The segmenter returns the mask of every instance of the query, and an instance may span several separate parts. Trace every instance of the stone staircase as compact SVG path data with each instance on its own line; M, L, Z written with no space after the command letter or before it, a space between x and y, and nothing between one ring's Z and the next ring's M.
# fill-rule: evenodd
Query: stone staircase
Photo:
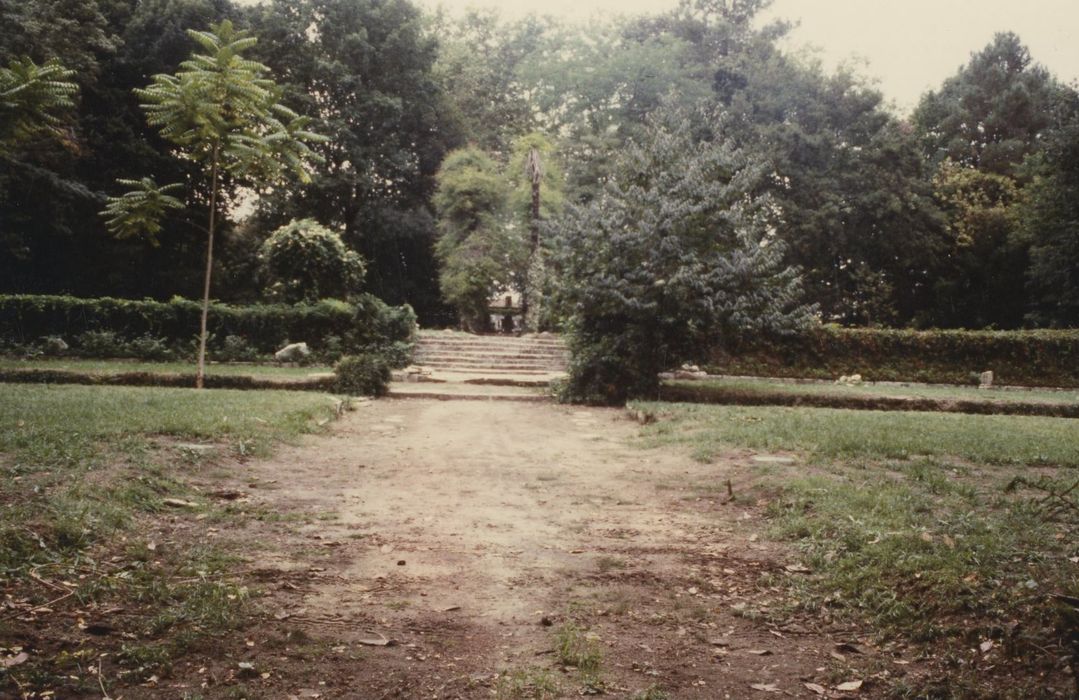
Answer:
M547 334L522 336L475 335L451 331L420 331L413 363L436 371L475 375L498 374L543 375L565 373L568 356L565 346L557 336Z
M476 335L453 331L419 331L412 367L396 375L390 396L414 395L427 397L432 392L445 394L444 398L466 398L472 395L505 398L512 396L542 398L535 392L541 389L545 392L551 381L564 376L568 360L566 347L559 337L551 334L538 334L522 336Z

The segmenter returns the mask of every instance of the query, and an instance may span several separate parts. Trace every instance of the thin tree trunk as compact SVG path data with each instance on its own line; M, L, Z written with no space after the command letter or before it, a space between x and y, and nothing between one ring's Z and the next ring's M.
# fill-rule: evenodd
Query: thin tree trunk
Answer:
M205 359L207 340L207 327L213 257L213 250L218 177L219 143L215 143L213 151L212 166L212 181L208 233L208 240L203 299L200 324L200 336L196 382L196 389L204 389Z
M522 320L526 325L530 301L529 287L532 283L531 272L539 242L540 204L541 198L540 189L542 177L542 167L539 152L536 148L531 148L526 158L526 175L530 181L531 190L530 244L523 288L521 292L521 310Z

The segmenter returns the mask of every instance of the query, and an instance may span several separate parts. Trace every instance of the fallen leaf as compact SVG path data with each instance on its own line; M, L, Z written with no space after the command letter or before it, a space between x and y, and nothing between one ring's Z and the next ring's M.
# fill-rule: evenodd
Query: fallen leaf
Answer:
M804 683L804 687L818 695L825 695L827 691L824 687L818 684L812 683Z
M769 650L747 650L747 653L754 655L763 656L771 655L774 653Z
M980 644L980 649L982 653L986 653L990 651L995 646L993 640L986 640Z
M12 657L0 660L0 665L4 668L10 668L28 661L29 655L25 652L21 652Z
M784 567L786 571L793 573L810 573L811 569L801 564L792 564Z
M848 692L858 691L862 687L863 681L859 680L842 683L836 686L836 689L842 691L850 691Z
M764 692L780 692L776 684L768 683L766 684L751 684L750 687L756 690Z

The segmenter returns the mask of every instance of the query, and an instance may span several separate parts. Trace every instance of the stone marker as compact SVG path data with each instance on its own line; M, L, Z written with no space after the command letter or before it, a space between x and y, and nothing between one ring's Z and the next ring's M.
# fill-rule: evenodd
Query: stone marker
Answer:
M274 358L279 362L298 362L310 355L310 350L305 342L300 342L287 345L275 353Z
M985 371L980 374L980 379L979 389L987 389L992 387L994 379L994 373L991 371Z

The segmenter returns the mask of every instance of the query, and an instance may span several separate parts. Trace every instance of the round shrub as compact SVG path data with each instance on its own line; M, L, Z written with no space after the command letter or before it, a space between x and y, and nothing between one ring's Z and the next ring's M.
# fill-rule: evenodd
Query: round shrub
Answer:
M290 303L313 302L325 298L347 299L359 292L366 272L362 258L346 246L339 234L321 225L311 218L292 221L276 230L264 243L260 252L266 272L270 279L270 291L273 296Z
M375 354L345 356L337 364L334 370L336 378L335 390L341 393L355 395L382 396L386 394L391 376L390 366L384 358Z

